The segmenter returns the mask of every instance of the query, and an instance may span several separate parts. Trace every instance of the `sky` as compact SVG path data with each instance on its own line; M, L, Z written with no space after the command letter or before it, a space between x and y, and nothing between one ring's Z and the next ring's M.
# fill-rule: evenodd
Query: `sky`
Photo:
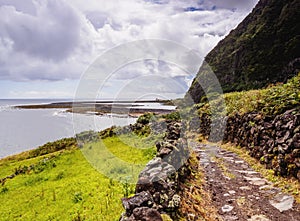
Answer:
M0 98L73 98L81 78L99 57L117 46L138 40L147 39L163 39L179 44L195 52L199 57L199 67L208 52L249 14L258 0L115 0L4 0L0 0ZM146 97L151 94L161 98L170 98L183 97L196 73L186 73L174 64L154 59L132 62L121 67L113 73L111 79L105 82L105 87L98 86L102 98L125 97ZM145 77L146 84L135 83L135 78ZM162 82L157 76L163 76L166 82Z

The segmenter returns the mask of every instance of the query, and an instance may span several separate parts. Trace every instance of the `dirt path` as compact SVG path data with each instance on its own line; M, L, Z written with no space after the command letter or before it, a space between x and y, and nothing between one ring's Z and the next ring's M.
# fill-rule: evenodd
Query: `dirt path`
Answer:
M218 210L222 218L226 221L235 220L258 221L300 221L300 206L294 202L294 198L286 194L282 193L280 189L273 186L273 184L264 179L260 174L256 172L244 161L236 154L231 152L226 151L217 146L195 143L194 148L195 152L199 155L201 165L204 169L206 182L207 183L205 187L212 195L213 204Z

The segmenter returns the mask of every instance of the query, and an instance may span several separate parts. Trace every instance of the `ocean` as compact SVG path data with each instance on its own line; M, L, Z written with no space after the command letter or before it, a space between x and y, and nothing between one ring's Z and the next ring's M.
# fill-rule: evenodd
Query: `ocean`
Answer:
M67 137L72 137L77 133L88 130L100 131L113 125L120 126L127 125L136 122L137 118L121 115L104 115L100 116L84 114L78 114L68 113L61 109L16 109L11 107L14 106L24 104L43 104L66 101L70 101L72 100L28 99L0 99L0 158L19 153L28 150L33 149L48 142Z

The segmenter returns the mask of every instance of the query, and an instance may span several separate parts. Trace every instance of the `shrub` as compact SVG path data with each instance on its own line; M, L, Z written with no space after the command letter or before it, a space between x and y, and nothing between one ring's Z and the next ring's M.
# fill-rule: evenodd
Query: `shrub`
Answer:
M138 118L137 123L143 124L144 125L148 124L152 121L155 120L156 117L155 116L153 113L146 113L142 115Z
M179 112L177 111L171 113L164 115L163 114L163 118L167 119L168 120L178 121L181 120L181 117Z

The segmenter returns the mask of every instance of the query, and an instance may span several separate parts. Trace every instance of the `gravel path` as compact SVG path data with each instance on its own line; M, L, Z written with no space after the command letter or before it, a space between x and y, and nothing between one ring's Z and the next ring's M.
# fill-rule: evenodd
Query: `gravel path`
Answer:
M212 145L195 143L193 144L195 152L197 153L200 160L201 167L204 169L206 182L205 188L211 193L214 206L218 209L220 216L226 221L235 220L258 221L300 221L300 206L295 202L293 197L284 193L278 188L274 187L274 185L265 179L258 173L251 168L248 163L242 160L237 154L224 150L217 146Z

